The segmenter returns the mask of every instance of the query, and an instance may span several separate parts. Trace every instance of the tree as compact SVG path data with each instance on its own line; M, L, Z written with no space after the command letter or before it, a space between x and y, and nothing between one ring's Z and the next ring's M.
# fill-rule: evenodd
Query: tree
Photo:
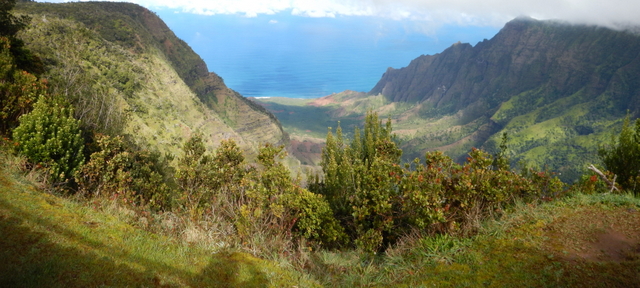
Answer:
M73 177L76 170L84 163L83 148L84 144L79 126L79 122L73 118L73 108L59 96L50 96L42 95L34 106L34 110L19 119L20 124L13 132L14 139L17 143L18 151L25 155L31 162L43 165L48 168L52 182L60 182Z
M341 126L337 126L335 139L330 128L327 137L327 142L322 154L322 166L324 173L323 185L318 185L318 192L326 197L337 218L357 246L367 251L378 251L393 233L395 219L395 202L399 195L398 186L402 171L399 163L402 152L395 144L390 121L383 126L376 113L368 112L366 117L362 135L359 129L356 129L353 141L348 145L344 143Z
M17 38L17 33L26 28L30 20L29 16L15 16L10 12L15 6L15 0L0 0L0 134L9 134L10 130L16 127L18 118L31 110L32 106L36 101L39 94L43 92L45 85L32 74L40 74L44 72L42 63L39 58L32 54L28 49L24 48L24 43L21 39Z
M34 74L40 74L44 72L42 61L30 51L24 47L25 45L23 41L17 37L17 33L26 28L31 20L29 16L24 15L20 16L16 16L11 12L16 4L16 0L0 0L0 37L4 37L8 39L10 51L14 58L18 69L24 70Z
M20 116L27 113L32 110L34 104L41 95L45 94L46 86L44 82L39 80L32 74L16 68L15 61L9 50L10 45L8 39L4 37L0 37L0 134L9 134L11 130L18 125L18 120Z
M199 219L202 214L210 194L212 193L212 169L211 164L212 160L210 156L206 154L206 150L202 136L203 135L198 133L192 136L183 146L184 155L178 160L178 168L176 174L176 181L182 190L182 201L190 215L194 219Z
M603 146L598 150L598 154L606 169L617 175L616 181L621 185L623 189L627 189L636 193L640 192L640 187L637 186L640 184L640 119L636 119L635 125L631 125L629 114L624 120L622 129L617 139L613 136L609 146Z

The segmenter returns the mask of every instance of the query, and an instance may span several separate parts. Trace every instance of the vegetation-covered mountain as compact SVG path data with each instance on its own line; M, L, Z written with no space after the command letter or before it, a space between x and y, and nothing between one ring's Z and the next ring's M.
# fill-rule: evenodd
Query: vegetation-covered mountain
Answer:
M613 133L618 131L628 110L633 118L640 116L640 35L631 31L617 31L606 28L520 18L508 23L497 35L474 46L458 43L438 54L419 56L403 69L389 68L378 83L367 95L349 92L332 95L300 105L291 105L281 100L264 100L272 111L283 111L287 109L324 110L321 115L350 124L370 109L391 117L405 153L404 158L408 161L424 155L425 151L440 150L462 162L472 147L480 147L495 152L502 132L508 132L512 164L522 161L559 172L564 180L573 182L589 163L597 162L597 147L608 140ZM285 127L295 125L287 123L287 110L281 118ZM312 129L300 126L298 132ZM305 115L315 115L306 110Z
M472 146L495 147L496 133L507 132L512 139L510 148L517 154L513 161L522 160L569 174L565 179L574 178L584 162L595 158L595 140L605 139L628 109L634 119L640 112L640 35L627 31L616 31L602 27L575 25L521 18L509 22L495 37L472 46L468 44L456 44L439 54L416 58L405 68L387 71L369 94L381 94L393 101L419 103L418 118L451 118L450 122L467 131L447 137L443 132L452 132L453 125L437 129L409 140L407 145L424 148L449 150L457 158ZM432 142L425 146L419 142ZM432 141L439 136L442 141Z
M77 111L76 116L85 124L106 134L130 134L138 144L144 147L152 147L161 152L179 153L177 149L195 131L203 133L208 146L211 150L223 139L234 139L246 152L255 155L259 144L267 142L281 144L288 142L288 137L272 114L226 87L222 79L213 72L209 72L205 63L186 43L178 38L156 14L136 4L102 2L53 4L28 2L18 4L17 11L32 17L31 25L21 36L29 48L42 58L48 71L43 76L55 84L54 90L72 99Z
M384 126L373 109L392 115L397 123L428 124L429 119L407 121L401 117L418 106L410 102L391 102L382 94L373 96L352 92L298 103L297 109L326 120L344 119L344 126L364 126L345 137L340 125L326 136L326 145L321 153L323 177L312 176L305 186L282 164L283 147L270 144L261 145L256 157L247 157L239 143L252 153L256 126L231 117L240 113L229 98L221 102L215 83L189 71L199 71L178 55L171 56L171 45L154 45L153 38L134 27L137 19L116 11L147 11L131 5L62 5L52 9L69 9L64 17L31 3L21 8L32 17L12 14L15 0L1 0L0 9L0 259L0 287L89 287L100 286L223 287L485 286L578 287L598 285L605 287L633 287L638 286L639 204L640 120L632 126L627 117L615 142L598 152L607 171L584 174L581 181L569 187L551 174L532 168L515 172L510 166L504 140L495 155L474 148L460 165L438 150L409 165L402 165L400 149L390 120ZM300 125L290 125L298 113L291 113L286 127L299 133ZM177 154L173 160L153 150ZM215 112L222 102L227 110L222 115ZM250 109L243 117L253 117ZM207 146L218 146L213 153Z

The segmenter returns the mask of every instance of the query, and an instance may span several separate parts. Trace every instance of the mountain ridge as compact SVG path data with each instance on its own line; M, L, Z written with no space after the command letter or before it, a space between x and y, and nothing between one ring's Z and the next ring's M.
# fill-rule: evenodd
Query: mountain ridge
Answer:
M597 162L597 148L612 130L618 129L627 110L633 118L640 116L640 35L632 30L618 31L603 27L571 24L554 21L540 21L529 18L518 18L508 22L493 39L481 41L475 46L457 43L437 55L421 55L404 68L387 70L368 95L384 95L389 101L412 103L419 106L418 117L428 119L455 117L456 125L468 130L440 143L424 144L431 137L447 137L447 128L428 132L425 136L407 140L403 147L410 149L409 155L416 156L428 150L443 150L462 160L473 145L490 150L497 150L498 134L505 132L512 136L511 147L515 162L522 160L569 175L564 180L575 179L586 162Z
M60 29L71 31L87 29L83 35L103 44L95 44L99 47L115 45L130 63L118 63L126 73L118 81L134 83L125 95L121 95L121 107L132 112L133 119L128 132L138 138L146 138L147 146L159 146L161 152L179 153L175 146L179 146L193 133L197 131L209 136L208 147L214 149L221 139L233 138L248 152L253 155L261 143L288 144L288 137L273 114L245 98L225 85L223 79L213 72L208 71L206 63L183 40L179 39L155 13L139 5L127 3L88 2L84 3L19 3L17 8L20 13L32 15L34 26L24 33L32 50L42 53L52 68L57 63L67 61L44 44L42 40L47 33L54 35ZM90 50L74 57L81 60L72 64L80 70L93 66L92 70L103 74L114 68L100 67L106 60L90 55ZM72 46L72 40L61 34L55 38ZM147 64L163 62L169 65L169 69ZM201 116L194 118L183 113L194 113ZM169 109L164 113L155 113L156 109ZM196 105L176 110L179 105ZM194 102L187 94L193 94L198 100ZM177 87L185 84L189 92ZM199 107L197 102L202 102L206 107ZM178 77L170 76L173 69ZM166 127L161 131L153 132L160 127ZM51 22L61 27L55 28ZM55 19L64 19L63 23ZM153 84L159 81L164 83ZM173 114L177 117L168 117Z
M507 77L507 84L519 87L507 87L515 95L534 88L541 82L549 81L561 92L567 93L576 92L578 83L571 78L588 76L594 73L595 64L606 65L606 59L600 55L590 57L591 53L603 53L603 48L608 48L607 42L620 44L625 40L633 40L625 50L629 52L623 56L637 62L640 56L638 48L638 36L629 32L617 31L597 26L573 25L551 21L538 21L528 18L518 18L509 22L505 26L494 38L480 42L475 46L468 44L455 44L441 53L433 55L423 55L413 60L407 67L398 69L389 69L369 93L373 95L381 93L393 101L430 101L441 107L443 102L449 102L453 100L476 100L472 94L483 95L497 93L504 100L505 96L500 95L500 89L493 83L485 83L500 77ZM592 45L581 44L588 32L600 34L597 42ZM577 59L590 64L576 67ZM551 76L546 73L555 69L562 69ZM462 77L472 78L464 83L458 83ZM449 73L439 73L438 69L454 70ZM602 88L603 83L597 82L592 88ZM445 86L446 93L438 94ZM418 80L422 80L422 86L418 86ZM603 59L598 63L591 63L599 59ZM577 68L589 69L584 72ZM410 71L414 76L406 75ZM490 50L497 50L501 55ZM541 59L545 55L549 59Z
M404 161L422 158L427 151L441 150L459 162L465 161L468 152L475 146L497 154L502 133L507 133L509 140L508 145L513 167L522 161L532 166L545 167L558 173L564 181L571 182L577 179L590 163L599 163L597 149L622 127L622 119L628 111L633 119L640 115L640 35L633 30L618 31L602 27L570 24L556 21L540 21L529 18L518 18L508 23L493 38L475 44L457 43L437 54L419 56L403 68L387 70L376 85L367 93L345 92L327 96L301 106L293 101L273 99L257 99L273 111L290 109L290 113L304 112L308 115L329 115L334 125L340 120L344 130L370 108L384 117L390 117L404 153ZM278 114L285 127L295 137L306 134L312 138L327 131L316 131L311 124L304 128L298 123L289 123L292 117ZM327 123L326 116L320 116L318 120ZM317 110L309 105L318 105ZM313 133L303 133L310 129Z

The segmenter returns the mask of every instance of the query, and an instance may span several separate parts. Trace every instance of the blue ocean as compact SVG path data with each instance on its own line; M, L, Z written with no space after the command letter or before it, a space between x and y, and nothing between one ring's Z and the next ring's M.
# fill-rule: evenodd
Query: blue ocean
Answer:
M437 54L458 41L474 44L492 37L499 31L497 27L463 27L449 26L441 27L433 33L422 33L419 23L398 21L371 17L358 17L314 18L293 16L286 12L249 18L238 15L216 15L210 16L181 13L171 10L157 10L156 12L178 36L189 44L206 62L209 69L222 77L228 87L247 97L274 97L311 98L320 97L347 90L367 92L372 89L388 67L399 68L407 66L411 60L425 54Z

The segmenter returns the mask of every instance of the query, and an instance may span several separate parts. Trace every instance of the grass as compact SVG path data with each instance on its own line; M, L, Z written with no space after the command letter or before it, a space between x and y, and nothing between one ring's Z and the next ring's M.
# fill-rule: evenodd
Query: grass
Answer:
M469 238L445 235L409 235L382 254L372 255L349 249L341 251L309 250L301 249L287 256L275 251L258 258L244 252L244 247L230 248L226 245L213 245L203 238L183 234L193 233L186 229L173 235L155 234L141 228L141 219L127 215L126 209L109 208L108 202L81 200L43 192L34 179L41 179L37 171L23 172L24 160L1 151L0 161L5 164L0 172L0 260L0 287L91 287L98 286L213 287L357 287L361 286L400 287L640 287L640 199L628 194L576 194L549 202L517 204L484 223L477 235Z
M40 191L18 171L9 169L6 165L0 173L0 260L0 287L95 287L99 286L170 287L271 287L314 286L313 282L302 279L296 271L288 271L272 263L231 248L213 250L197 243L186 243L176 238L151 233L133 226L124 221L121 216L115 216L101 211L88 203L79 202ZM14 164L19 162L5 156L3 163L10 161Z
M640 219L640 200L630 195L597 194L593 195L576 194L568 198L541 204L520 203L499 219L488 221L477 236L470 238L462 238L450 236L409 237L402 243L387 251L386 255L370 258L359 256L353 252L322 252L316 258L315 271L326 286L333 287L374 286L407 287L640 287L638 248L640 241L639 227ZM601 239L613 234L622 236L629 244L618 251L610 250L605 251L603 247L612 244ZM582 246L582 254L575 252Z

